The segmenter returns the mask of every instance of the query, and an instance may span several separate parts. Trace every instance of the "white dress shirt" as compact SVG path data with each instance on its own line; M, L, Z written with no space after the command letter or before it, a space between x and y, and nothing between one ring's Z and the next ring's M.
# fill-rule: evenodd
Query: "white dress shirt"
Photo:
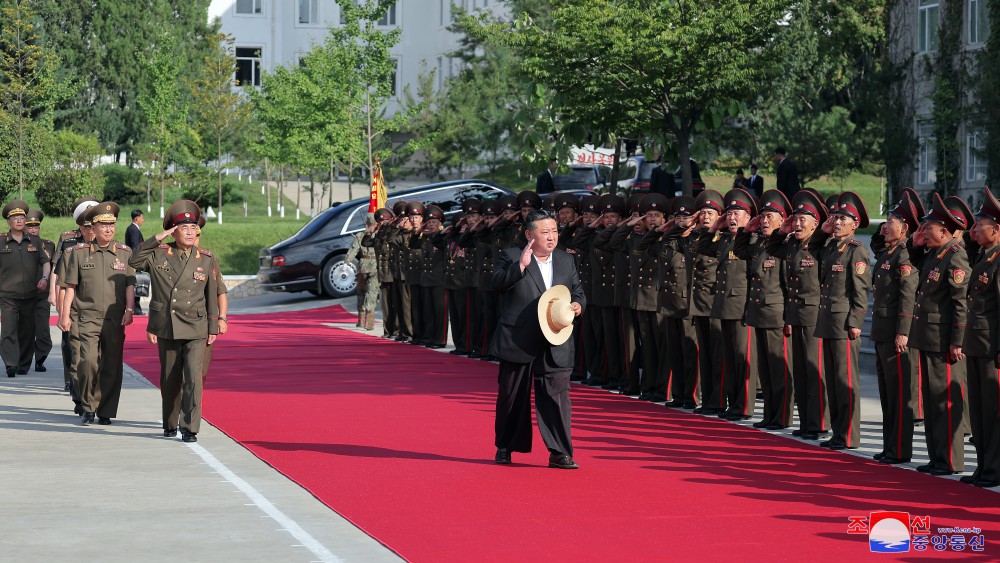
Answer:
M540 270L546 290L550 289L552 287L553 273L553 259L551 253L545 261L540 260L537 255L533 255L534 259Z

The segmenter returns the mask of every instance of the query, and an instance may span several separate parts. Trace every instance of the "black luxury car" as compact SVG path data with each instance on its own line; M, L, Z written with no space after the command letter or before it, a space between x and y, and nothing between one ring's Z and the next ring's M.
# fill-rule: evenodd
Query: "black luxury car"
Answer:
M336 298L352 294L356 288L356 264L344 262L344 257L352 242L352 235L363 229L369 201L366 197L337 205L319 214L289 239L260 251L258 277L264 290L290 292L308 291L316 295L324 294ZM492 199L513 192L489 182L478 180L458 180L398 190L388 193L387 208L400 200L409 201L418 200L427 205L437 205L449 216L461 211L461 202L468 198Z

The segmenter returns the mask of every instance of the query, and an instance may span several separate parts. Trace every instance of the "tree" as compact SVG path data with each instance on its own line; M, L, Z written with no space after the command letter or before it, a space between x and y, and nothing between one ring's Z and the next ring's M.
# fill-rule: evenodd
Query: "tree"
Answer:
M514 48L523 58L522 67L535 80L560 94L558 101L563 116L582 116L578 123L592 122L595 134L626 133L630 127L648 127L648 131L664 131L677 143L685 193L691 193L690 142L697 126L708 115L721 124L721 116L734 110L757 91L777 72L777 55L770 48L779 23L787 12L789 0L765 0L749 3L739 0L722 0L710 3L693 0L567 0L551 8L551 25L540 26L529 16L523 15L510 24L487 24L483 33Z
M984 49L980 52L978 60L979 72L979 82L977 89L979 122L985 135L985 154L988 164L987 185L996 187L1000 182L1000 2L994 1L988 4L988 16L990 33Z
M22 198L25 184L24 169L29 123L34 117L49 110L54 102L57 90L55 71L59 58L51 51L39 44L39 37L34 24L35 13L29 0L5 0L0 11L3 24L0 28L0 107L14 119L13 133L16 140L16 155L18 196Z
M164 36L159 43L154 46L150 55L144 62L146 82L137 101L143 112L148 125L156 171L159 179L160 193L160 217L165 213L165 189L164 185L168 160L172 159L172 153L184 134L186 115L186 109L183 105L177 76L180 66L175 49L174 41L168 36Z
M197 121L200 140L210 139L215 159L218 193L218 223L222 223L223 188L222 175L222 159L224 141L229 148L235 146L234 137L238 137L250 114L250 107L241 94L233 89L233 84L236 62L232 47L232 38L222 34L216 34L209 40L215 47L212 53L205 57L201 74L189 84L192 95L192 108Z

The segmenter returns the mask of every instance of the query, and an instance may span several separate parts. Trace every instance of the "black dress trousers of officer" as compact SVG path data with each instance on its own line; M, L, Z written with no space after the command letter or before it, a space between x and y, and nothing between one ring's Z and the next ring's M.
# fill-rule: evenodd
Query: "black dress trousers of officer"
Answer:
M994 247L981 252L972 270L969 286L967 324L963 351L967 354L968 372L968 396L971 431L975 440L977 463L973 476L980 481L991 483L1000 482L1000 401L1000 366L995 362L1000 351L1000 261L1000 247Z
M0 303L0 354L9 371L14 370L25 374L30 368L34 353L35 319L38 293L37 284L41 278L43 265L51 261L51 257L42 245L39 238L24 233L19 243L9 232L0 235Z
M697 362L701 391L701 404L705 415L724 411L726 407L724 391L718 386L722 378L723 354L721 320L711 317L714 300L714 290L718 267L717 259L697 252L697 236L693 234L688 237L678 239L688 265L693 264L690 309L694 322L698 348Z
M408 234L409 243L406 282L409 286L410 314L412 329L412 342L416 344L426 344L428 339L425 333L426 323L424 315L422 280L423 256L420 235Z

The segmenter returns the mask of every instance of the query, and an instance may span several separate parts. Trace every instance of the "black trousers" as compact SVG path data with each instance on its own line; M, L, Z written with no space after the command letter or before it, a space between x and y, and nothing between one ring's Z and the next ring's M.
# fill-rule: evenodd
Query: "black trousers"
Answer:
M722 385L730 411L746 416L754 415L757 383L756 351L753 336L753 328L744 325L741 320L721 320L723 336L724 362L722 370L723 378Z
M920 351L920 364L923 375L923 389L925 424L924 428L926 443L931 465L936 468L960 472L964 470L964 452L963 419L965 408L964 398L966 379L966 361L948 364L947 354Z
M423 343L430 345L438 345L443 346L447 343L448 333L448 302L447 295L443 286L421 286L421 302L423 323Z
M694 317L698 346L698 360L702 399L701 403L703 408L713 410L722 410L726 408L724 390L719 387L719 382L722 378L723 354L721 320L708 317Z
M919 361L919 354L911 348L901 354L896 353L894 342L875 342L877 375L882 409L883 443L883 454L898 459L908 459L912 458L913 426L913 411L911 407L912 395L912 383L915 379L915 371Z
M482 355L483 353L479 345L481 341L479 337L482 331L481 323L482 323L479 304L479 292L477 287L466 287L466 294L467 323L466 330L467 349L470 354L475 353Z
M815 326L792 326L791 342L792 346L792 370L795 400L798 411L800 428L803 432L824 432L829 430L829 415L827 407L826 384L823 374L822 359L822 340L814 336Z
M669 397L675 400L680 400L690 405L697 403L698 389L698 347L696 330L693 320L689 318L666 318L666 340L660 351L661 370L668 378L667 388Z
M621 315L618 307L612 306L608 307L601 307L603 325L604 347L606 362L605 378L600 380L603 383L622 383L625 378L625 364L623 358L624 348L621 321Z
M468 293L465 288L447 290L447 300L448 314L453 342L458 353L465 354L469 353L469 341L468 337L469 323L468 324L469 314Z
M398 307L396 302L397 297L393 282L381 282L380 289L381 306L383 322L383 335L395 337L399 335L399 326L397 316Z
M665 401L668 396L667 384L669 371L669 365L661 362L661 350L665 349L666 331L666 316L655 311L632 311L637 318L637 330L641 343L641 367L642 371L640 388L642 393L652 395L654 401ZM634 390L636 381L630 379L626 388Z
M764 398L763 421L769 425L790 426L792 420L793 400L793 389L789 367L787 349L788 342L783 333L783 328L755 328L758 374Z
M569 392L571 368L562 368L554 365L550 353L546 351L532 363L522 364L500 360L498 379L499 390L496 404L495 447L517 452L530 452L532 443L531 400L531 388L534 383L536 414L542 439L550 453L557 455L574 455L571 440L571 408Z
M831 427L833 433L832 440L852 448L860 446L860 382L857 363L860 349L860 339L823 339L823 368L827 381L827 389Z
M589 374L589 380L596 382L606 382L607 362L607 357L604 351L605 345L604 340L603 307L588 305L581 317L582 321L581 329L584 346L584 361L586 369L585 375Z
M8 298L0 298L0 354L7 368L13 368L24 373L31 367L31 363L34 353L35 319L37 298L22 299Z
M974 472L974 477L986 481L1000 481L1000 415L1000 373L993 358L968 357L969 368L968 372L970 419L976 448L977 466Z
M642 343L638 329L637 312L627 307L618 307L620 323L622 369L620 377L616 381L621 387L626 388L638 386L640 377L642 350Z
M408 340L413 339L413 329L411 299L411 286L404 281L397 281L392 283L394 292L393 305L396 310L396 315L398 331L400 336Z
M50 331L50 305L46 297L39 297L36 304L35 317L34 358L36 365L43 364L50 352L53 346Z
M423 297L422 288L419 284L409 284L408 288L409 292L410 314L412 329L412 340L417 343L422 344L426 343L426 335L424 334L425 324L423 307L422 302Z

